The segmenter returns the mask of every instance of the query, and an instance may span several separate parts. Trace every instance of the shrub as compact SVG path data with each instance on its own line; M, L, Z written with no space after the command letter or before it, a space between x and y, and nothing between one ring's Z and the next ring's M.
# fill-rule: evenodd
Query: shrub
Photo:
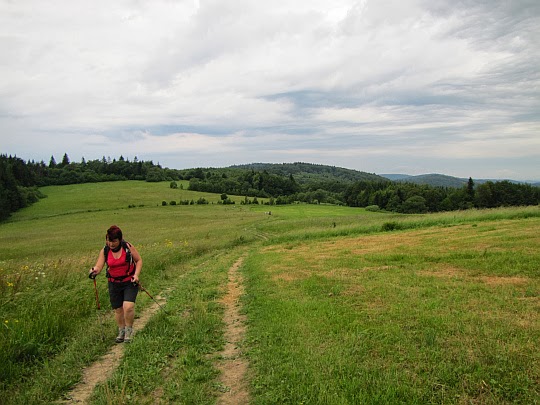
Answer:
M401 212L406 213L423 213L427 212L426 201L424 197L416 195L409 198L402 204L401 208Z
M168 205L166 201L162 201L162 206L167 206Z
M375 212L380 211L380 207L377 205L370 205L365 208L366 211Z
M382 231L390 231L403 229L403 225L396 222L386 222L381 226Z

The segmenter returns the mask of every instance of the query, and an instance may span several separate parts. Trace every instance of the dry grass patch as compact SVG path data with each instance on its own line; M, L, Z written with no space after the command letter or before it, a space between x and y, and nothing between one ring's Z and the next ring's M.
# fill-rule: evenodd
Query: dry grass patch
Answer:
M471 281L478 280L485 284L492 286L502 286L507 285L522 286L528 284L532 280L526 277L514 276L509 277L497 276L476 276L470 275L468 270L443 263L429 270L424 270L417 272L418 275L423 276L431 276L441 278L463 279L464 280Z
M521 277L508 277L486 276L481 276L477 278L486 284L494 286L509 285L524 285L531 281L527 278Z
M308 272L282 272L284 273L274 274L272 277L273 281L280 282L289 283L310 277Z

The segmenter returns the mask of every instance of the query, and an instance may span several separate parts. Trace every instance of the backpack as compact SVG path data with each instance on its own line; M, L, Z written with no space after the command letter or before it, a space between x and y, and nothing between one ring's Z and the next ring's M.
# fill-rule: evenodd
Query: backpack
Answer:
M128 276L132 276L135 272L136 264L131 253L130 248L131 245L126 241L122 239L121 244L121 248L125 249L126 255L126 263L128 263L127 273L123 276L114 277L110 275L109 271L108 258L108 254L111 248L107 245L104 246L105 263L107 266L106 273L106 277L111 281L121 281L128 277Z

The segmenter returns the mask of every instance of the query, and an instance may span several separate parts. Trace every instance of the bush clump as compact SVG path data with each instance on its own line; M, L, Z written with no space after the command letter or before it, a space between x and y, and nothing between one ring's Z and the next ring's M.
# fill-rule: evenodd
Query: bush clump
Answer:
M395 222L386 222L381 226L382 231L391 231L403 229L403 225L399 223Z

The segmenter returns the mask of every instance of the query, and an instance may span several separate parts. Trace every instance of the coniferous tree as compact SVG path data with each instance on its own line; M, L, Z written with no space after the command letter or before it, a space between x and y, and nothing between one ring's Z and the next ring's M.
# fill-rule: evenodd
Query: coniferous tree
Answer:
M469 177L467 185L467 194L469 201L473 201L475 196L474 183L473 179L470 177Z
M62 160L60 167L63 167L61 168L68 166L70 163L69 157L68 157L67 153L65 153Z

